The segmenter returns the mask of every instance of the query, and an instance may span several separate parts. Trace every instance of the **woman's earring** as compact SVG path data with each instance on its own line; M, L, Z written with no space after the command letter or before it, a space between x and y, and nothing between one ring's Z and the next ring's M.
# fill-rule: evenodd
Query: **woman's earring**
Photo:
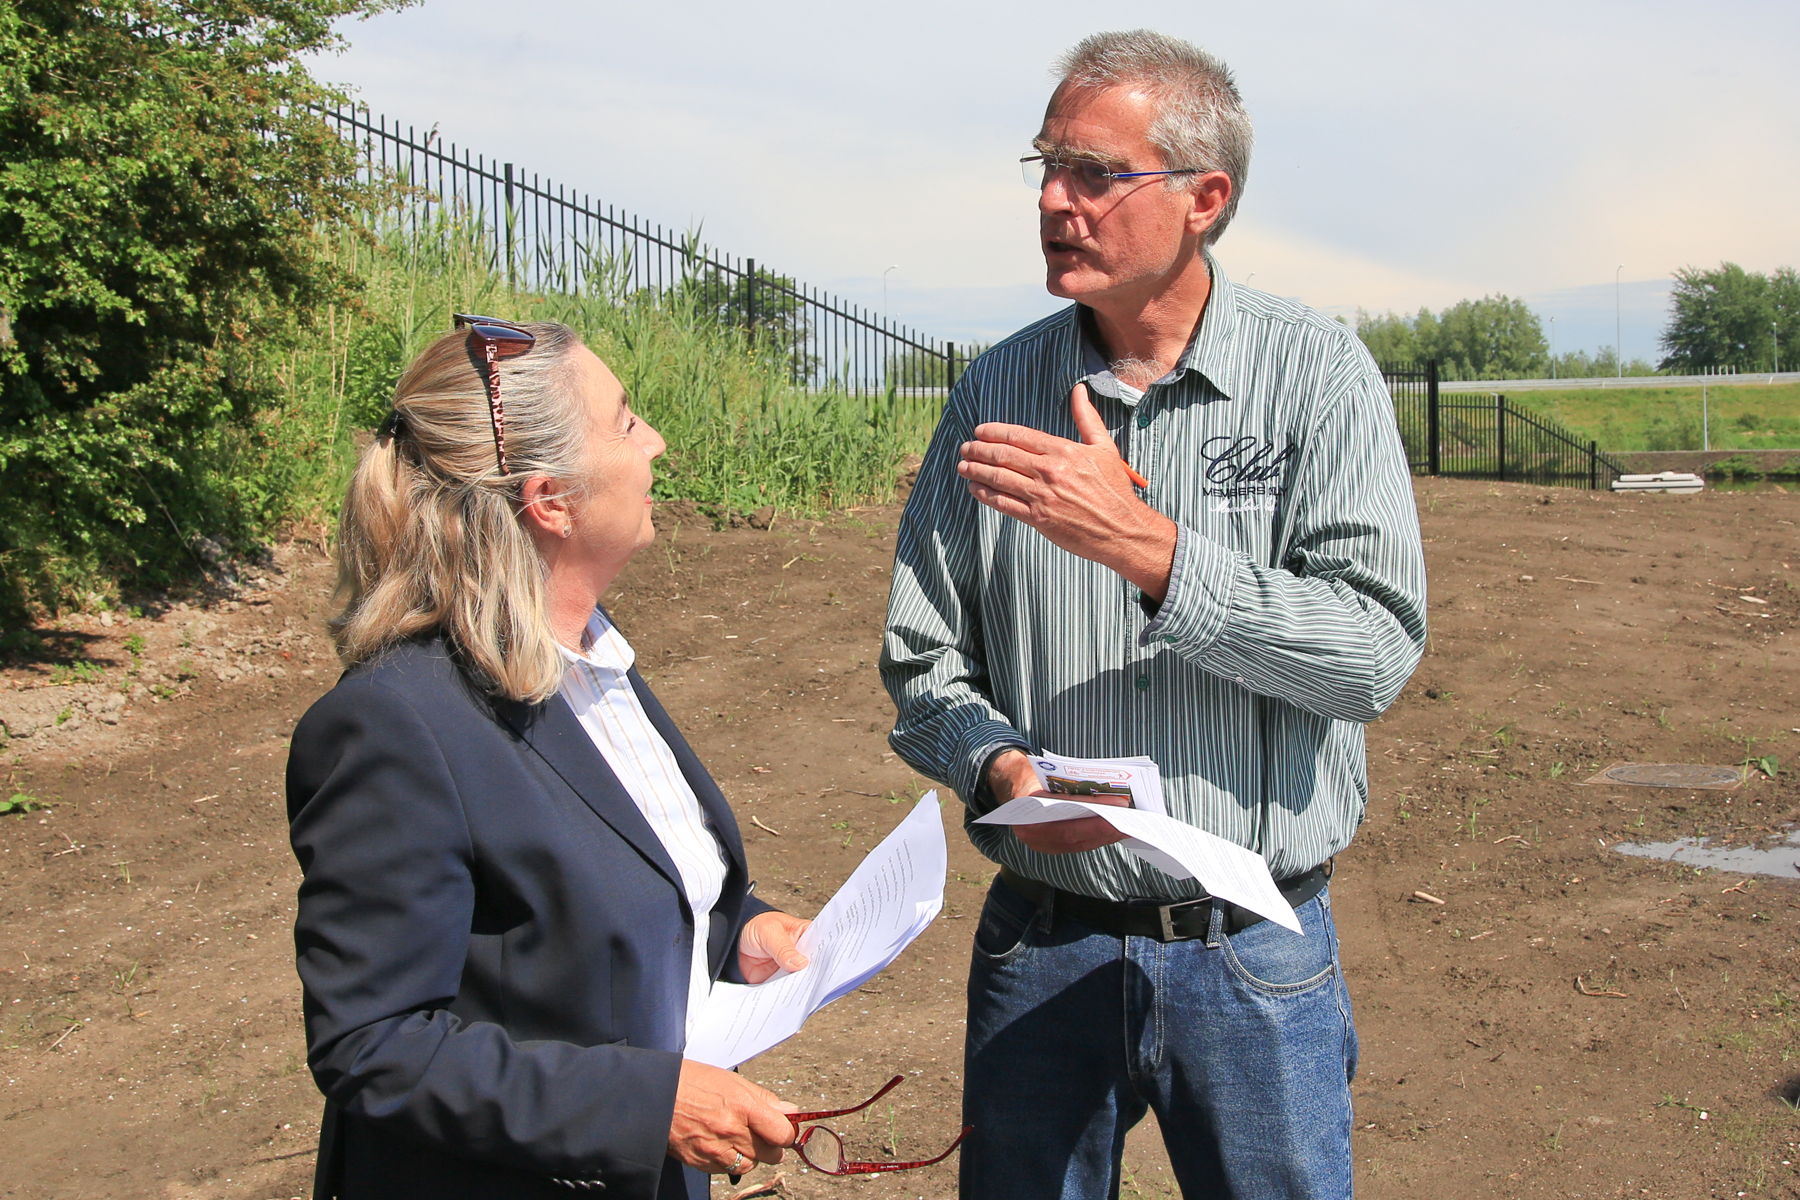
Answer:
M566 524L561 530L561 536L566 539L572 536L572 526Z

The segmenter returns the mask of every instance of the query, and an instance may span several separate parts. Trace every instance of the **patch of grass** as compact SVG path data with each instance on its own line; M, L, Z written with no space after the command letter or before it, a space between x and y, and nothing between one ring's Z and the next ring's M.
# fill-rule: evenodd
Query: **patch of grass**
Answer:
M406 362L451 326L451 310L491 312L518 321L555 320L574 327L632 393L634 408L661 432L670 448L657 465L656 499L689 499L714 516L772 506L781 512L806 515L892 496L901 458L924 448L943 405L943 394L929 388L903 394L797 382L790 347L731 324L704 303L704 290L676 279L655 290L630 286L622 261L597 255L577 280L567 272L560 290L532 292L512 288L490 263L488 244L472 226L451 220L403 230L378 216L371 218L376 238L344 236L334 248L340 269L365 281L364 311L321 328L304 353L271 365L293 400L291 410L271 417L280 425L296 516L330 522L357 452L358 437L386 416L394 383Z
M51 679L53 685L67 685L77 683L98 683L104 678L104 668L98 664L88 660L83 659L68 663L57 664L53 669Z
M1759 1043L1759 1039L1748 1031L1742 1030L1725 1030L1715 1034L1716 1044L1722 1049L1731 1049L1747 1054L1755 1051Z
M1652 451L1702 448L1703 440L1716 450L1780 449L1800 444L1800 383L1764 384L1738 383L1705 387L1706 437L1702 432L1702 391L1701 387L1635 388L1605 388L1509 393L1508 402L1549 416L1610 451Z

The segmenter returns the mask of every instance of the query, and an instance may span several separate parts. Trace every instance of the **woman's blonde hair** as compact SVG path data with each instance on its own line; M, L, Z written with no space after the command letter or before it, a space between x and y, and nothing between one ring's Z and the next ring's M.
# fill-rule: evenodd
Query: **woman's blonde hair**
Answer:
M577 489L585 482L589 415L576 388L572 354L582 343L572 329L559 323L524 324L537 340L528 352L499 362L508 475L500 475L486 389L486 367L465 331L448 334L428 346L405 371L395 390L392 417L360 457L343 506L338 533L339 594L345 607L329 624L340 657L347 667L366 661L399 641L432 631L442 632L478 688L516 700L536 702L555 693L564 667L547 620L544 565L520 516L519 486L527 476L543 474Z

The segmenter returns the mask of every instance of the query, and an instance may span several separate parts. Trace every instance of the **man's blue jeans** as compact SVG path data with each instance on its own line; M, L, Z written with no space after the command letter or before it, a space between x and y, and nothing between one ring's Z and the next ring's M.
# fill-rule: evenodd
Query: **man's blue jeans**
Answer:
M1155 1110L1183 1197L1254 1200L1342 1200L1352 1193L1350 1081L1357 1065L1357 1043L1326 891L1299 907L1303 938L1266 920L1227 937L1216 912L1207 938L1173 943L1101 933L1062 915L1047 924L1034 904L996 879L976 931L969 989L963 1121L975 1127L960 1151L960 1193L964 1200L1090 1200L1117 1196L1125 1134L1149 1110Z

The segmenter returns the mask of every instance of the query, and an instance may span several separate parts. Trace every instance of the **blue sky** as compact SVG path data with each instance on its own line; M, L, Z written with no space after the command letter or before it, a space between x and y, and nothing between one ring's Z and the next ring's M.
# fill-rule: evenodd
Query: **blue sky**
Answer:
M936 336L990 340L1057 306L1042 290L1033 201L1014 165L1039 123L1056 55L1096 28L1150 27L1197 42L1232 64L1258 132L1240 215L1217 250L1231 276L1349 317L1357 309L1408 312L1498 292L1523 298L1554 325L1558 350L1612 345L1617 304L1625 354L1655 359L1671 271L1733 260L1755 271L1800 263L1800 12L1795 3L1524 2L1501 6L1443 2L1207 4L1038 0L1029 6L923 0L880 6L814 2L613 4L550 0L428 0L418 7L342 27L351 49L313 64L319 77L348 85L372 108L669 226L701 229L704 241L878 309L884 302L895 317Z

